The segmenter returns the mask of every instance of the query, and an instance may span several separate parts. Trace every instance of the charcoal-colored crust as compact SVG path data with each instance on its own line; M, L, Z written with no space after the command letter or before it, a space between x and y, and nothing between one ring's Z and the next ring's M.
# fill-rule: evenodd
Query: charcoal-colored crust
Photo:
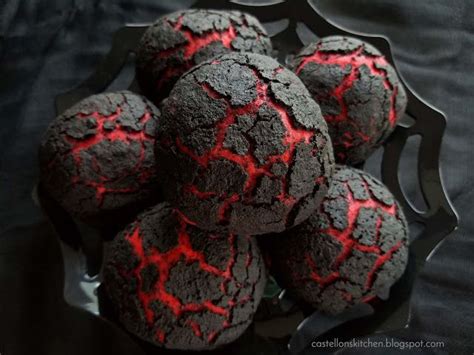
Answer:
M394 69L377 49L372 46L357 39L337 36L330 36L310 44L301 51L294 59L291 66L305 84L315 100L320 106L329 127L329 131L334 145L335 158L338 163L353 165L364 161L381 145L394 129L398 120L404 113L407 101L406 94L403 86L400 82Z
M326 125L319 108L299 79L290 71L282 67L273 59L262 55L232 53L204 63L196 67L181 77L162 106L163 116L158 132L156 157L160 166L167 166L159 171L160 180L166 186L165 197L175 205L190 219L206 230L226 229L239 234L259 234L282 231L305 220L316 208L326 192L333 172L333 153Z
M265 237L262 242L262 247L270 254L272 272L281 284L302 301L325 313L336 314L358 303L368 302L391 286L404 272L408 257L408 227L401 208L384 185L366 173L352 168L338 166L327 196L316 213L302 224L278 236Z
M136 74L139 85L145 94L156 103L167 96L173 85L183 73L197 64L219 55L233 51L244 52L251 52L270 55L272 51L271 42L264 29L255 17L238 11L228 11L193 9L180 11L162 17L149 27L143 36L138 47L136 65Z
M125 91L120 92L101 94L88 97L63 113L51 123L40 145L39 154L42 185L55 200L66 210L73 215L89 223L104 225L133 218L140 209L152 202L156 202L158 188L157 183L154 153L155 130L160 114L157 108L144 97Z
M161 204L141 214L138 219L117 236L108 250L103 274L105 287L123 325L131 332L148 341L164 348L186 350L201 350L212 349L231 342L240 336L250 324L263 293L266 273L262 257L253 237L227 234L210 234L202 231L186 221L180 213L166 204Z

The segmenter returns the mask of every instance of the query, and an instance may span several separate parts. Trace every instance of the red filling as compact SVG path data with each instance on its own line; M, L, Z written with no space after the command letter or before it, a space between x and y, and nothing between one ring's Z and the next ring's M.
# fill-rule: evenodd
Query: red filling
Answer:
M131 273L138 281L138 292L137 296L143 308L148 326L153 327L155 321L161 316L154 312L151 306L152 302L157 302L170 309L173 315L178 319L192 313L210 312L224 318L220 328L211 330L206 337L211 344L220 332L231 325L232 307L250 301L251 297L238 295L240 285L236 283L237 289L230 295L227 284L234 279L233 270L238 254L235 246L236 237L229 233L228 242L230 255L224 271L206 262L206 256L202 251L194 250L187 229L188 225L187 221L179 211L175 210L176 217L179 221L180 225L177 230L178 238L178 244L173 248L165 252L161 252L155 247L144 249L139 225L126 237L140 263ZM211 300L204 300L200 302L185 303L177 296L167 291L166 286L170 279L170 273L175 265L182 260L187 264L196 263L201 270L220 279L220 291L223 296L230 296L231 298L226 307L218 306ZM152 290L146 293L143 289L143 283L141 272L150 265L157 268L158 276ZM183 323L192 329L194 335L201 338L205 336L198 322L192 319L188 319ZM164 330L159 329L156 334L156 339L163 344L166 338ZM251 254L245 257L252 259Z
M362 244L352 235L357 226L357 218L362 208L367 208L377 210L382 210L388 214L395 216L397 207L395 203L391 205L386 205L374 199L362 200L355 199L350 189L346 188L349 192L347 196L348 209L347 216L347 226L343 231L334 227L330 227L316 232L317 236L326 235L336 240L342 245L342 249L331 265L332 272L327 275L323 276L318 272L317 262L308 252L305 256L305 260L311 272L310 276L322 289L333 283L344 278L340 274L339 269L343 262L347 260L352 254L353 250L357 250L364 253L370 253L378 256L372 268L368 274L365 285L365 290L368 291L372 287L376 274L383 264L391 259L394 253L403 245L400 241L388 251L384 253L378 244L380 236L380 231L382 224L382 217L378 214L376 226L376 234L374 243L371 245Z
M240 196L237 194L233 194L228 198L223 201L220 205L218 212L219 217L219 221L223 222L228 220L231 207L232 204L240 200Z
M189 320L191 321L188 321L189 326L191 327L196 337L202 337L202 332L199 323L198 323L195 321Z
M297 144L304 142L308 145L315 132L296 127L285 107L276 101L268 92L268 84L264 83L255 71L257 96L255 100L243 107L232 107L228 99L217 92L206 83L201 86L212 98L225 100L227 104L226 115L217 125L216 143L212 149L201 155L197 155L194 151L183 144L180 139L176 137L176 145L180 151L195 160L200 166L207 168L210 162L221 159L228 160L241 167L248 175L244 187L244 195L247 200L252 198L252 194L260 178L264 176L277 178L271 171L273 164L280 162L288 166L292 163ZM251 151L242 155L236 153L224 147L224 141L229 127L235 123L236 117L243 115L250 115L255 116L260 108L264 104L274 109L278 114L287 132L281 142L287 149L281 154L277 154L267 157L265 164L261 166ZM212 191L202 192L192 185L187 185L184 190L200 199L204 199L217 196L222 200L218 218L223 223L228 221L229 215L228 211L231 204L241 200L235 194L229 199L226 194L220 195ZM275 197L280 201L289 206L293 206L298 199L288 194L288 186L286 177L282 177L282 191Z
M357 123L352 120L348 113L348 108L343 95L353 86L354 82L358 80L360 75L360 67L364 65L368 68L373 75L382 78L385 89L391 93L390 98L389 122L392 127L396 125L397 118L396 109L396 99L398 88L393 86L389 81L387 71L381 68L390 65L383 56L372 56L363 53L364 47L362 46L352 52L344 53L332 53L316 50L313 54L303 58L296 70L297 75L309 63L316 63L322 65L337 65L343 68L350 66L351 70L342 81L330 94L338 103L340 107L340 113L337 115L323 115L328 123L344 121L349 121L354 128L355 134L364 141L370 141L372 138L362 133L360 128ZM347 132L337 144L347 148L354 146L354 137L351 132Z
M118 179L116 178L112 179L101 173L100 169L100 165L94 156L92 163L92 167L94 171L98 173L99 177L98 181L85 178L80 173L72 177L72 184L82 184L95 189L98 205L102 206L105 195L109 193L132 193L137 191L139 187L131 187L113 188L107 185L111 183L117 183L118 180L134 175L138 178L141 183L147 182L153 173L153 169L142 169L142 165L145 159L145 141L154 142L154 137L149 136L143 131L130 131L120 125L116 121L120 116L122 112L122 108L118 106L116 112L108 116L95 112L88 114L79 113L76 117L77 119L94 118L97 125L95 134L86 138L77 139L66 135L67 140L71 146L71 153L78 171L82 171L83 158L81 154L87 154L88 149L104 141L111 142L120 141L129 144L134 141L141 142L140 154L135 166L131 172L126 172ZM147 111L140 119L140 123L144 125L153 116ZM112 122L115 126L113 130L108 130L103 127L106 122Z

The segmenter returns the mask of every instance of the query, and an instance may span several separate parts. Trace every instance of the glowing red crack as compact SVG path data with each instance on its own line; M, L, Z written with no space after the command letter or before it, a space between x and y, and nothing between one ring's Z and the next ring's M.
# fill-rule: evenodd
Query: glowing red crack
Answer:
M212 332L210 332L208 336L208 342L211 343L215 342L216 339L218 335L218 332L214 331Z
M195 321L189 320L191 321L188 321L189 326L191 327L196 337L202 337L202 332L199 324Z
M214 192L204 192L199 190L195 185L189 184L184 187L184 189L185 191L194 195L200 199L205 199L216 196L217 194Z
M369 289L371 288L373 284L375 279L376 273L383 265L384 264L391 259L393 255L402 245L401 241L399 241L396 245L392 247L389 251L384 254L380 255L375 262L367 277L366 286L365 284L365 289Z
M228 198L223 201L220 206L218 212L219 220L220 222L224 222L228 220L231 207L232 204L240 200L240 196L237 194L233 194Z
M166 340L166 336L165 331L164 333L161 329L157 330L155 338L158 342L164 344Z
M320 287L324 287L331 283L332 283L337 280L340 276L338 271L334 271L325 276L324 277L319 274L317 270L317 266L314 260L308 252L305 257L306 262L308 266L309 266L311 271L310 276Z
M183 51L184 57L186 60L190 60L198 51L214 42L221 42L224 47L231 49L232 47L232 42L237 36L235 28L232 24L229 27L222 31L213 30L200 34L195 33L182 25L183 15L181 15L173 26L174 30L181 33L186 39L186 43L181 44L174 47L162 50L155 55L160 58L165 58L179 51Z
M281 192L277 195L277 199L282 202L286 205L291 206L295 204L296 202L296 198L292 196L288 193L288 183L287 178L288 177L284 176L281 179L282 183L282 187Z
M189 45L185 49L184 56L186 59L191 57L201 49L207 46L211 43L219 41L223 46L227 48L231 48L231 42L235 39L236 35L234 27L230 26L226 31L222 32L212 32L207 34L203 37L199 37L195 35L190 31L186 30L182 31L188 39Z
M215 42L221 42L224 47L231 49L232 47L232 42L237 36L236 31L233 25L231 25L223 31L211 31L201 34L196 34L182 25L183 14L173 26L174 30L180 32L186 39L186 43L167 49L159 51L156 55L159 58L166 58L182 50L185 61L179 67L167 66L163 72L162 72L156 84L157 91L159 90L173 78L179 77L181 75L196 64L192 59L195 54L202 49Z
M284 70L284 67L280 67L282 66L278 67L273 71L273 76L275 76Z
M387 71L382 68L390 65L383 56L376 56L365 54L363 45L355 50L347 53L333 53L321 51L318 49L312 54L303 58L297 68L295 73L299 74L304 67L310 62L325 65L337 65L343 68L350 66L351 70L349 74L345 76L340 85L333 89L330 95L338 101L341 111L338 115L325 115L325 119L329 122L333 122L344 121L350 119L347 106L344 99L344 93L353 86L354 81L358 80L360 67L364 65L371 71L372 75L377 76L382 78L385 89L391 93L390 100L389 122L392 127L396 124L396 99L398 88L393 86L389 81Z

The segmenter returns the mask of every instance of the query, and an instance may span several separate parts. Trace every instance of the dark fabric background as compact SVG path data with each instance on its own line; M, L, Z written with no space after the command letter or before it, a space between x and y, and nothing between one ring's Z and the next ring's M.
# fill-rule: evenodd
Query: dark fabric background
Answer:
M42 213L33 203L31 191L38 178L37 161L37 147L42 133L54 115L53 99L56 95L72 88L86 78L109 48L113 32L127 22L150 22L163 13L189 5L191 1L48 0L38 1L3 0L0 4L0 303L0 354L5 355L28 354L141 354L140 350L117 330L88 314L67 306L62 298L63 274L60 250ZM474 265L472 256L474 252L472 201L474 197L472 173L474 124L471 115L474 86L472 67L474 60L474 1L355 0L349 1L324 0L315 2L329 18L353 30L383 34L390 37L398 66L407 82L425 99L447 114L449 120L442 148L442 168L446 187L461 218L460 228L448 237L427 266L415 289L412 301L414 308L412 327L396 336L405 339L443 340L447 343L446 354L472 354L474 350ZM404 177L413 192L415 184L412 174Z

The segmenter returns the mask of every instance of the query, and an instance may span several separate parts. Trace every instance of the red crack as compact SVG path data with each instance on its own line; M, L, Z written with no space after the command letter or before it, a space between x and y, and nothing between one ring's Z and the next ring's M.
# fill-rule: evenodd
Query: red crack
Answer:
M223 46L227 48L231 48L231 44L236 36L236 32L232 24L229 28L224 31L220 32L215 31L213 32L207 33L203 36L196 35L189 30L181 28L181 32L187 37L188 44L185 48L184 55L185 59L189 59L196 53L203 48L214 42L221 42Z
M218 335L218 332L214 331L212 332L210 332L208 336L208 343L214 343Z
M170 48L159 51L156 55L157 58L166 58L182 50L185 61L179 67L167 66L156 83L157 90L159 90L173 78L179 77L185 72L196 64L192 57L199 51L214 42L221 42L224 47L231 49L232 47L232 42L237 36L236 31L233 25L222 31L209 31L203 34L196 34L182 25L183 16L182 14L174 25L170 23L174 29L176 31L180 32L186 39L186 43Z
M139 224L134 229L124 237L130 244L139 262L133 270L127 273L128 277L133 276L138 280L137 295L145 315L148 326L153 327L159 316L152 308L152 302L158 302L170 310L176 319L184 317L189 313L200 313L207 312L223 317L221 328L208 330L207 340L212 343L222 330L230 326L233 308L237 305L247 302L251 299L244 295L239 296L241 285L237 283L234 291L230 295L227 284L234 279L233 270L238 254L235 246L236 237L230 233L227 239L229 246L230 255L228 259L224 271L206 262L206 256L202 251L194 250L187 229L189 225L187 221L179 211L173 210L180 225L176 231L178 235L178 244L164 253L154 247L148 247L145 251ZM188 265L192 263L197 263L199 268L204 272L213 275L221 280L220 287L222 294L230 297L228 304L225 308L214 304L212 300L205 300L199 303L193 302L185 303L178 297L167 290L167 284L170 280L170 274L175 265L183 261ZM142 271L151 265L157 268L157 279L151 290L147 292L143 290ZM183 324L191 328L195 336L200 338L206 336L197 321L189 318ZM161 329L156 332L156 339L162 344L165 340L165 332Z
M292 206L297 202L296 198L288 194L288 180L286 176L281 177L282 184L282 188L280 194L277 195L277 199L285 204L285 205Z
M376 237L373 245L368 245L362 244L352 235L357 226L357 218L362 208L381 210L395 217L397 209L396 203L387 205L372 198L372 197L367 200L361 200L355 199L353 193L345 182L348 191L347 198L348 209L346 217L347 226L343 231L332 226L324 229L316 231L319 236L325 235L336 240L342 245L342 249L339 254L330 266L332 271L323 277L317 270L317 263L309 252L305 255L305 260L311 272L310 276L322 289L333 283L344 278L340 274L339 269L343 262L347 260L352 254L353 250L357 250L364 253L371 253L378 256L370 272L368 273L365 285L365 290L369 290L372 286L377 272L383 264L391 259L393 254L404 244L400 241L388 251L384 253L378 244L380 235L380 229L382 225L382 216L378 215L376 226ZM366 182L366 190L370 191ZM297 274L296 278L301 279ZM365 297L361 299L364 302Z
M368 295L362 298L361 299L362 302L365 303L370 303L375 300L378 299L376 295Z
M350 66L351 70L349 74L345 76L341 83L329 94L338 101L341 111L338 115L325 115L325 119L329 122L337 122L351 120L348 114L348 108L345 102L344 97L345 92L350 89L356 80L358 80L360 67L364 65L369 69L372 75L382 78L385 89L391 92L390 101L390 109L388 119L392 127L396 125L397 116L396 109L396 99L398 88L393 86L388 79L388 72L382 68L390 65L384 57L365 54L363 45L355 50L347 53L333 53L321 51L318 49L312 54L304 57L301 61L296 70L297 75L309 63L315 63L323 65L337 65L343 68Z
M231 205L236 202L240 200L240 196L237 194L232 194L229 198L225 199L220 205L218 212L219 220L220 222L224 222L228 220L229 218L229 214L231 209Z
M318 272L316 263L309 253L308 252L305 256L305 260L311 271L310 275L313 280L321 287L325 287L330 284L336 281L340 276L338 271L334 271L323 277Z
M166 340L166 333L159 329L156 332L155 339L160 343L164 344Z
M366 286L365 284L365 289L370 289L373 285L376 274L376 273L383 265L385 263L390 260L392 256L402 245L401 241L399 241L396 245L392 247L389 251L384 254L380 255L375 262L372 268L367 277Z
M193 226L197 226L197 223L191 220L179 210L177 209L175 209L174 212L175 213L179 216L179 218L187 224ZM212 237L212 235L209 236Z
M253 255L249 252L246 257L245 267L248 268L251 264L253 260ZM250 238L248 235L247 238ZM249 242L250 244L250 241Z
M273 71L273 76L275 76L284 70L284 67L280 67L282 66L278 67Z
M173 26L174 30L181 33L186 39L186 43L181 44L174 47L161 50L155 55L159 58L165 58L179 51L182 51L185 59L189 62L197 52L203 48L214 42L221 42L224 47L231 49L232 47L232 42L237 36L235 28L232 24L229 27L222 31L212 30L214 31L208 31L202 34L197 34L182 25L182 20L184 15L181 15Z
M111 193L130 193L135 192L139 189L138 187L132 188L127 187L121 188L113 188L108 186L109 183L117 183L120 179L125 178L131 175L136 175L141 183L146 182L152 175L155 169L142 169L142 164L145 158L145 150L144 141L154 142L154 137L147 135L144 129L140 131L130 131L115 121L122 115L122 109L119 105L115 112L110 115L103 115L98 112L76 114L75 118L80 119L84 119L93 118L97 124L94 135L83 138L76 138L66 135L65 138L71 146L70 151L72 155L78 171L81 171L82 159L81 154L101 142L106 141L110 142L119 141L129 144L132 142L140 142L140 155L132 172L127 173L118 178L110 178L100 172L100 166L94 157L92 169L99 174L99 181L91 180L85 178L79 174L72 177L71 181L73 185L80 184L94 188L96 191L96 198L99 206L102 206L105 195ZM145 126L146 122L152 118L151 112L146 111L139 121ZM110 130L104 128L105 122L114 123L114 128Z
M195 336L201 338L202 336L202 332L199 323L195 322L197 321L189 320L187 323L192 329L195 335Z
M339 291L341 295L346 301L347 302L352 302L353 298L353 295L350 293L346 291L339 290Z
M217 194L214 192L203 192L198 189L195 185L189 184L184 187L185 192L190 193L194 195L200 199L205 199L216 196Z
M252 194L260 178L264 176L278 178L271 171L273 164L281 162L288 166L292 163L297 144L304 142L308 145L315 133L311 131L296 127L285 107L274 99L269 93L268 85L261 79L255 70L257 98L250 103L240 107L234 107L230 104L229 99L219 93L206 83L201 85L208 95L215 99L225 100L227 107L225 116L217 124L216 143L210 150L201 155L196 154L193 150L188 147L177 137L176 146L180 151L194 160L202 167L207 168L210 162L221 159L228 160L241 167L247 173L247 178L243 188L245 201L252 199ZM241 115L251 115L255 116L260 108L264 104L272 108L278 113L287 132L281 142L286 149L283 153L268 156L265 164L261 165L251 151L242 155L236 153L229 149L224 147L224 141L229 127L234 124L237 117ZM298 201L287 192L288 188L286 176L282 178L282 191L275 197L280 201L291 207ZM230 202L225 195L219 198L224 198L219 209L218 218L221 222L227 222L230 214L226 213L224 220L222 210L228 211L231 204L241 200L234 196ZM200 199L205 199L219 195L212 191L199 191L191 186L186 186L184 192L192 194Z

